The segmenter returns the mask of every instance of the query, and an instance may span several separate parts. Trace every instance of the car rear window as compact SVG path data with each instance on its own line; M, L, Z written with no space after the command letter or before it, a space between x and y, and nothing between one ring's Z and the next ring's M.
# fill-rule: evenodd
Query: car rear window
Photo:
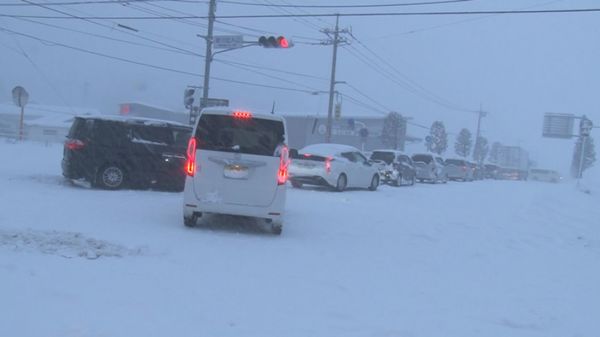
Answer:
M427 164L429 164L432 160L433 159L431 156L427 155L414 155L412 158L414 162L423 162Z
M376 151L371 154L370 160L379 160L383 161L387 164L391 164L394 160L395 156L393 152L380 151Z
M198 148L206 150L230 152L235 152L258 155L271 156L277 155L276 151L280 145L284 143L284 127L281 121L257 118L237 118L227 115L202 114L200 118L198 126L195 135L198 142Z

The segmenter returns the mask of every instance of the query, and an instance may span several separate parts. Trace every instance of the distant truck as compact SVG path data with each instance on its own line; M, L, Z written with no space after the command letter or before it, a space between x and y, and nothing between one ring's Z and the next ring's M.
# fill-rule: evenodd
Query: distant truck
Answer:
M498 179L519 180L527 180L529 169L529 156L527 151L518 146L500 146L498 153L498 157L497 164L500 168L498 172Z

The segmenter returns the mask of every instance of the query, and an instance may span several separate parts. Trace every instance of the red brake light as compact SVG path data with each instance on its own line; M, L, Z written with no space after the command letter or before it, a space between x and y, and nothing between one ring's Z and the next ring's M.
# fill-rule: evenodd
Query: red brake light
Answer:
M185 168L186 174L193 177L196 171L196 156L197 142L195 137L191 137L188 143L187 152L186 150L187 157L186 164Z
M331 171L331 164L332 158L328 157L327 159L326 157L325 164L325 168L327 173L329 174Z
M278 170L277 181L278 185L282 185L285 184L288 178L288 168L290 161L289 156L289 152L287 146L283 146L281 150L280 157L280 165Z
M70 150L79 150L85 147L85 143L80 140L74 139L70 139L65 142L64 146Z
M247 119L248 119L252 118L252 114L250 112L244 111L234 111L232 114L234 118Z

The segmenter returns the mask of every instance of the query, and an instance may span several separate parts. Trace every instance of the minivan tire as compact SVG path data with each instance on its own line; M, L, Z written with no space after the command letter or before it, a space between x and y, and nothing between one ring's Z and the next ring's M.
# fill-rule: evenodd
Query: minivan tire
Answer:
M115 164L109 164L102 167L97 173L94 185L104 189L115 190L122 188L126 182L126 171L119 166Z

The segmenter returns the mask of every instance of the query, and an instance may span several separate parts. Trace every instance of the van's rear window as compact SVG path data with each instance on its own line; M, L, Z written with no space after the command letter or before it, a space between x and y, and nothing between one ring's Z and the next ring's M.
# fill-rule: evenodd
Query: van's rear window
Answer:
M237 118L227 115L221 115L203 114L200 118L198 126L195 135L198 142L198 148L206 150L230 152L236 152L248 154L271 156L279 155L275 152L284 142L284 127L281 121L257 118Z

